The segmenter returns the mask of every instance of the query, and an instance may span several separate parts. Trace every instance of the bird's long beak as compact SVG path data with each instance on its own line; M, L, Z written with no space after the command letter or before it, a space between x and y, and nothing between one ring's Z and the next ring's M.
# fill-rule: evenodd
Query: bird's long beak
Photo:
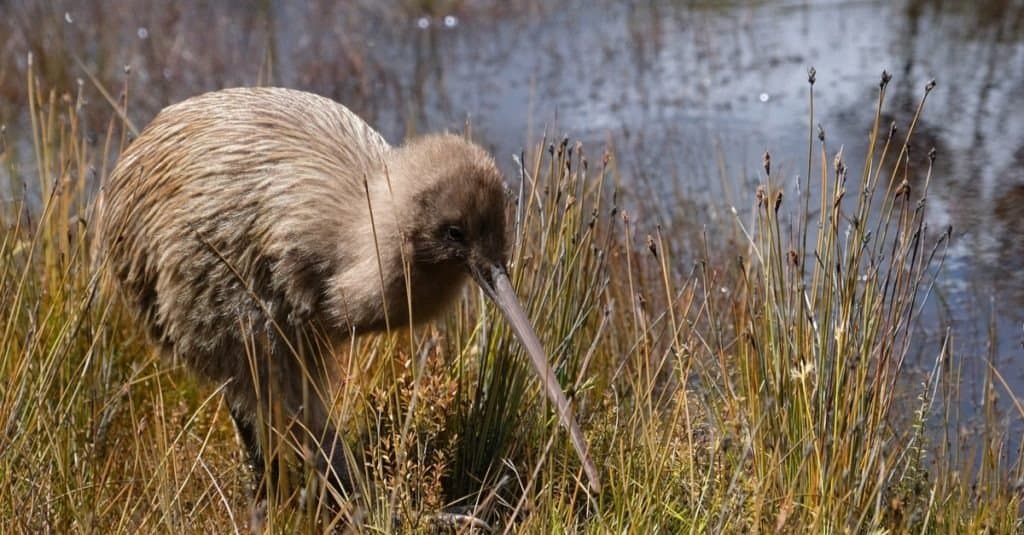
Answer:
M579 455L592 490L598 492L601 486L598 472L589 455L587 444L564 393L548 362L543 348L511 285L505 267L499 264L478 266L470 262L470 273L486 294L499 308L529 355L532 363L544 386L547 396L557 409L560 421L568 430L574 447Z

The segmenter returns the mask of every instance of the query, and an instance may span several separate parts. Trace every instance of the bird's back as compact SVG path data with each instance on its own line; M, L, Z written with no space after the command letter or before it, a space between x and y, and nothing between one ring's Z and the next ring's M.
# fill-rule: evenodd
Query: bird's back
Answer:
M126 150L101 192L99 232L100 258L154 339L164 349L187 358L199 370L215 378L235 376L240 370L217 355L238 349L238 331L260 327L269 319L297 323L322 317L324 284L343 259L335 252L341 233L360 217L353 210L365 209L364 181L379 175L389 146L376 131L344 107L328 99L295 90L268 88L239 88L204 94L165 108Z

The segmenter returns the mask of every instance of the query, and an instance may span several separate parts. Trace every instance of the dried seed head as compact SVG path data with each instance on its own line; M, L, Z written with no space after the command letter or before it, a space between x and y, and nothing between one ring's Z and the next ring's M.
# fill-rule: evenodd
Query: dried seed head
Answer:
M648 247L651 252L656 259L658 255L656 243L653 238L649 233L646 238Z
M928 155L930 163L934 163L935 160L937 155L937 151L935 147L932 147L929 151Z
M880 89L884 89L892 79L892 75L885 70L884 69L881 75L880 85Z
M818 127L818 138L820 142L824 142L825 140L825 132L821 124L819 122Z
M809 84L813 86L815 84L816 78L816 70L813 66L808 69L808 80Z
M783 194L782 190L778 190L775 195L774 202L774 209L777 214L779 210L783 199Z
M763 164L766 174L766 175L770 175L771 157L769 152L765 151L763 155Z
M932 79L926 84L925 89L926 93L931 91L931 90L935 88L936 84L936 80Z
M897 126L895 121L892 121L890 125L889 132L889 136L890 138L894 137L897 131Z
M790 263L795 267L799 267L799 256L796 250L790 249L788 253L788 258Z
M766 193L765 189L763 185L759 185L756 190L756 195L757 203L759 207L764 206L766 201Z
M904 195L909 196L910 192L910 185L907 179L904 179L899 186L895 192L897 198Z
M841 188L834 193L833 206L834 210L839 208L844 197L846 192L845 188Z

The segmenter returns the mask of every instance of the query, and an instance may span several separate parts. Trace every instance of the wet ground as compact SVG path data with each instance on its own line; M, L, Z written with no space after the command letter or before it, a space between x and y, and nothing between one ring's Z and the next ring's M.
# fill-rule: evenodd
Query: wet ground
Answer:
M815 119L826 130L830 153L841 146L856 175L865 150L881 71L893 73L885 119L907 126L927 80L936 79L911 155L921 161L932 146L939 152L931 188L929 226L936 234L951 225L954 237L929 316L956 323L965 376L980 377L991 357L1020 394L1024 387L1024 2L856 1L726 3L649 1L645 2L477 2L446 0L411 2L216 2L187 1L163 4L122 0L111 2L12 2L8 20L0 23L0 121L24 125L24 75L28 50L45 85L70 88L82 74L73 59L77 54L109 87L122 87L124 65L130 65L130 114L141 125L163 106L208 89L270 82L319 92L350 105L396 143L412 133L445 129L460 130L470 121L476 139L491 147L507 172L514 172L513 155L544 133L582 139L593 155L610 142L619 156L623 181L652 198L695 207L712 226L728 204L749 205L764 150L772 152L774 167L793 180L806 172L808 128L807 68L817 68ZM100 130L109 112L87 82L93 127ZM922 333L933 341L942 329ZM994 328L996 345L987 345Z

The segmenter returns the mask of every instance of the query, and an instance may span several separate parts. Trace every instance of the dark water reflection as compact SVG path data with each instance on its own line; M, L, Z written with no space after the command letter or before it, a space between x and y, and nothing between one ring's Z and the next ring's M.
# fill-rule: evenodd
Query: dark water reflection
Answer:
M650 197L694 207L709 225L719 224L729 203L746 206L765 150L772 151L774 166L792 178L805 173L808 134L806 69L817 68L816 119L826 129L831 151L843 146L848 162L862 162L881 70L894 73L886 115L905 128L928 79L937 78L911 156L921 160L933 145L940 152L930 197L929 227L937 233L952 225L954 238L932 316L957 322L965 374L980 377L985 370L982 358L990 354L1019 392L1024 392L1024 126L1024 7L1019 1L763 2L753 6L712 2L566 2L554 7L542 1L381 3L205 2L95 2L15 2L9 8L14 15L0 25L0 121L23 122L25 51L33 51L43 83L68 88L81 76L70 57L77 53L111 87L122 86L122 65L131 64L131 115L142 125L162 106L201 91L226 86L269 82L316 91L347 103L396 142L415 132L461 128L471 120L475 137L491 147L507 171L513 171L512 155L543 133L583 139L594 155L609 141L616 147L624 180ZM93 128L101 129L108 112L91 91ZM997 347L985 347L990 324L997 330ZM410 4L437 5L434 12L409 8Z

